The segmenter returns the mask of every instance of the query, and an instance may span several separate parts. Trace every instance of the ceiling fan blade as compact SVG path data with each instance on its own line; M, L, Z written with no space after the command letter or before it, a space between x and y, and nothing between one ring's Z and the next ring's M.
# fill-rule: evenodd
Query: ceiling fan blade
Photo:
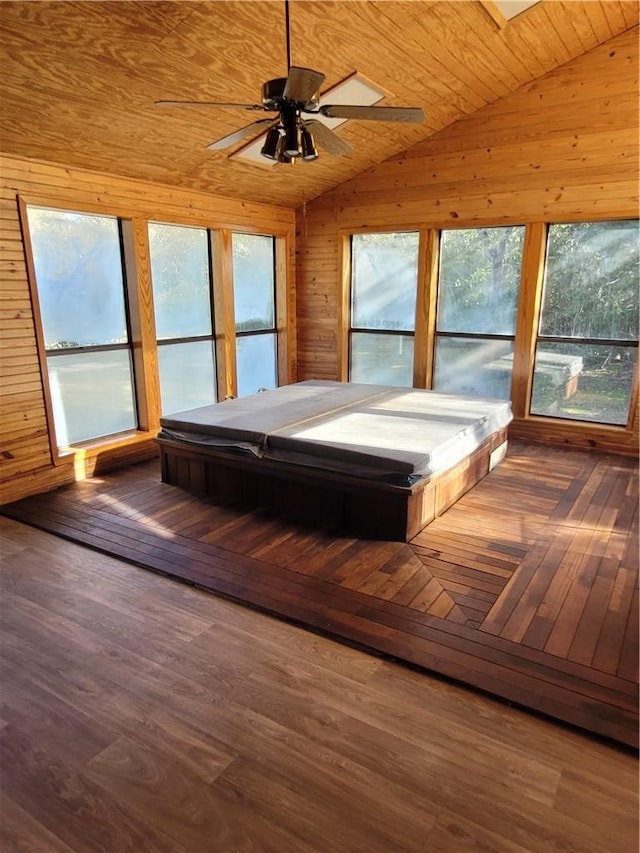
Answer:
M211 143L207 147L208 150L221 150L231 146L241 141L257 132L258 130L262 131L268 129L259 126L267 124L275 126L278 122L271 118L259 120L248 125Z
M291 101L302 103L307 103L318 90L325 79L325 75L319 72L306 68L292 66L289 70L283 93L284 98Z
M424 122L425 116L422 108L405 107L366 106L351 105L324 105L320 107L319 112L326 117L340 119L376 120L383 121L394 121L418 123Z
M304 122L304 126L310 129L318 145L331 154L338 155L346 154L352 150L352 146L339 137L337 134L324 124L316 120L309 120Z
M261 105L252 105L233 103L203 102L197 101L183 101L162 100L154 102L154 106L165 107L188 107L211 108L226 108L241 109L255 111L264 111L265 107Z

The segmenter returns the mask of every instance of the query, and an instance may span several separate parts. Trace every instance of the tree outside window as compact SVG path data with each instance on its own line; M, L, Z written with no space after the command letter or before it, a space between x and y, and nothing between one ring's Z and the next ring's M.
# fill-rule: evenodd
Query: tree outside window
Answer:
M433 388L438 391L502 399L510 399L514 340L525 230L523 226L511 226L443 231L441 237Z
M419 234L415 232L356 234L351 237L351 313L349 376L351 381L410 387L413 381L414 338L417 283Z
M623 425L628 421L631 392L637 356L638 330L639 254L638 223L634 221L610 221L594 223L574 223L550 225L543 297L537 344L531 406L531 414Z

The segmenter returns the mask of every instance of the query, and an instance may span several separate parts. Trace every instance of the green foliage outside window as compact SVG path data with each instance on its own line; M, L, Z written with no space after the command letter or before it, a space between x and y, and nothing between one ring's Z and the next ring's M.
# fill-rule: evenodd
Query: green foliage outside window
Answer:
M640 267L638 223L633 221L610 221L594 223L569 223L550 226L543 298L531 406L531 412L535 414L622 425L626 423L637 356L639 273ZM551 371L549 361L554 352L558 369Z
M454 230L442 232L441 245L437 331L479 334L514 335L520 280L524 230L522 226Z
M620 340L637 340L639 301L638 297L639 265L638 223L626 221L596 223L577 223L550 225L549 232L543 307L540 328L541 335L571 338L594 338Z

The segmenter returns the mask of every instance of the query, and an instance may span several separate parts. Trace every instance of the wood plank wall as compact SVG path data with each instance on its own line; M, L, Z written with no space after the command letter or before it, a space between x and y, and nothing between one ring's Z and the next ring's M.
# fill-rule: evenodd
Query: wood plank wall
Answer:
M89 468L78 454L54 460L55 454L50 445L44 393L19 215L18 196L35 203L117 215L132 220L135 229L144 231L147 219L224 229L246 230L285 236L289 247L287 279L289 377L295 376L295 300L294 211L284 207L255 204L123 178L77 170L4 155L1 160L0 207L0 504L56 487L76 478L74 464ZM107 462L113 464L132 462L154 450L153 442L123 441L119 446L109 448ZM139 255L138 260L148 267L135 272L140 288L137 297L140 305L151 304L148 259Z
M627 32L391 160L309 204L298 215L298 289L294 292L290 259L288 304L297 306L297 326L290 324L289 376L296 378L295 338L297 334L297 378L337 378L339 317L342 304L339 238L350 230L464 226L636 216L638 211L637 61L638 29ZM245 202L12 157L3 157L0 189L0 501L7 501L54 487L74 478L73 460L52 461L17 201L18 193L37 203L69 205L85 210L223 228L287 232L293 228L293 212L286 208ZM568 441L627 452L638 449L638 417L628 431L584 428L579 425L545 426L529 421L516 424L516 433L533 439ZM138 457L139 445L123 445L115 455L123 463Z
M638 28L626 32L448 128L404 153L379 165L308 204L298 215L298 287L297 292L298 378L340 378L344 344L340 320L344 300L340 243L352 231L431 229L634 217L638 216ZM638 442L637 394L632 421L626 429L521 418L513 424L512 434L536 440L564 443L637 454Z

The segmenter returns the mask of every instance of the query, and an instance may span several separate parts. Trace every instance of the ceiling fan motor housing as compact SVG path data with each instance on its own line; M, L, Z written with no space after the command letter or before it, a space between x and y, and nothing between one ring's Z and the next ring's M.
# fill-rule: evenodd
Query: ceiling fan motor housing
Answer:
M284 96L284 90L287 78L276 78L266 81L262 86L262 102L266 109L278 110L283 102Z
M307 101L293 101L285 97L284 92L288 78L275 78L265 82L261 88L261 98L264 108L268 110L280 110L284 104L290 104L295 103L299 106L312 110L316 108L318 104L318 97L315 95Z

